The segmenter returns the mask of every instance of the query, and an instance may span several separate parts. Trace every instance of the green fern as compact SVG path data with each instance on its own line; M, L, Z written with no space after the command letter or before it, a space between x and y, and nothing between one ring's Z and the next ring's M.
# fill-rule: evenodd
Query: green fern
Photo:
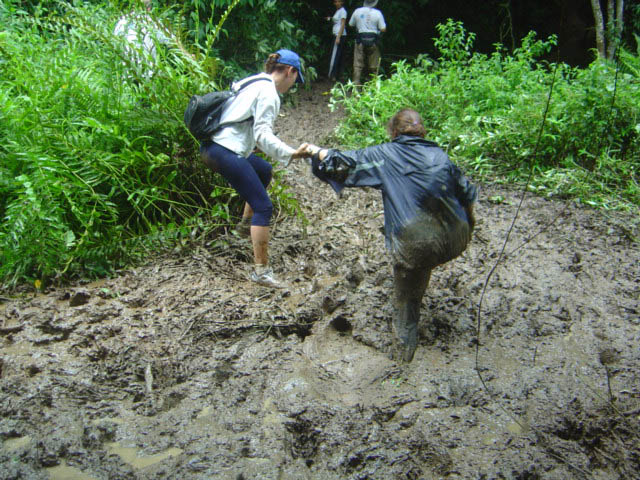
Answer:
M0 5L0 18L6 31L0 35L0 192L0 279L5 287L36 279L49 280L76 275L100 276L143 254L152 244L181 235L181 227L208 210L209 195L220 181L200 165L196 143L183 126L181 115L191 93L215 87L197 54L190 54L176 36L166 51L161 51L153 74L148 79L143 69L127 55L127 46L111 32L120 12L96 6L64 6L63 16L38 17L10 11ZM229 194L215 199L226 204ZM164 225L176 233L162 233Z

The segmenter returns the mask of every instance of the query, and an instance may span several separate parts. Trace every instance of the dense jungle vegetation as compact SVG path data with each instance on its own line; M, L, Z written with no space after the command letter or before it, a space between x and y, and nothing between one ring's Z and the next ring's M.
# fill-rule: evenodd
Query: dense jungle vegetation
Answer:
M198 144L183 127L182 114L190 95L225 86L231 80L259 70L268 52L291 47L303 56L307 78L312 82L323 68L323 37L315 14L304 1L238 0L155 2L152 17L158 40L154 59L113 33L115 23L133 7L124 2L0 1L0 281L4 290L25 284L44 285L73 278L102 276L162 248L169 248L231 222L241 202L226 184L199 164ZM336 143L356 148L386 140L384 123L399 107L410 106L422 114L430 134L477 181L524 185L541 195L554 196L604 209L637 210L640 200L640 37L626 33L614 61L596 59L584 68L553 60L557 37L540 38L532 31L511 48L497 42L492 53L475 51L475 35L460 21L451 19L436 25L437 35L427 53L389 63L381 75L356 92L350 83L336 85L330 102L344 105L348 115L336 134ZM271 189L279 209L298 215L296 201L279 177Z

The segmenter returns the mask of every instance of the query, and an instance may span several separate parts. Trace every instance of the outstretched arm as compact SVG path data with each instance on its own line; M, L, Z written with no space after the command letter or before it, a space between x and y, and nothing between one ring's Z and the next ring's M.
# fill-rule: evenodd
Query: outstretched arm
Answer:
M384 154L380 152L380 146L373 146L358 150L344 151L319 147L315 145L308 145L307 150L312 157L313 173L319 178L326 181L330 179L347 187L368 187L379 188L382 183L382 171L385 167L385 159Z

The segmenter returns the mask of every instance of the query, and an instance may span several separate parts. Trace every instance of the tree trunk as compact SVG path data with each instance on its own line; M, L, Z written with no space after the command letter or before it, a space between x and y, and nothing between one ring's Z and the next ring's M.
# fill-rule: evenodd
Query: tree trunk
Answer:
M622 36L623 22L624 0L617 0L617 3L613 0L609 0L609 10L608 15L610 15L608 23L607 55L607 59L614 61L617 49L621 41Z
M624 4L624 0L618 0L617 3L616 21L617 19L616 28L616 36L618 44L619 44L622 38L623 28L623 20Z
M616 23L614 18L615 6L615 0L607 0L607 10L606 33L605 39L606 43L606 58L611 59L614 55L616 44L616 36L615 27Z
M599 0L591 0L592 7L595 23L596 42L598 53L600 58L605 58L605 38L604 19Z
M607 0L606 14L606 22L602 9L601 0L590 0L593 12L595 24L596 42L599 57L611 60L615 57L616 51L621 39L623 26L624 0Z

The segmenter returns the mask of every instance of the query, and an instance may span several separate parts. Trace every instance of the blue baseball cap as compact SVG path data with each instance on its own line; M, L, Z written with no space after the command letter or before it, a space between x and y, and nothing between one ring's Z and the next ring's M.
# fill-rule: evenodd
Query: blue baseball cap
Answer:
M280 56L276 63L292 66L297 70L298 74L296 81L296 83L304 83L304 78L303 78L300 60L298 54L290 50L284 49L280 49L275 53Z

